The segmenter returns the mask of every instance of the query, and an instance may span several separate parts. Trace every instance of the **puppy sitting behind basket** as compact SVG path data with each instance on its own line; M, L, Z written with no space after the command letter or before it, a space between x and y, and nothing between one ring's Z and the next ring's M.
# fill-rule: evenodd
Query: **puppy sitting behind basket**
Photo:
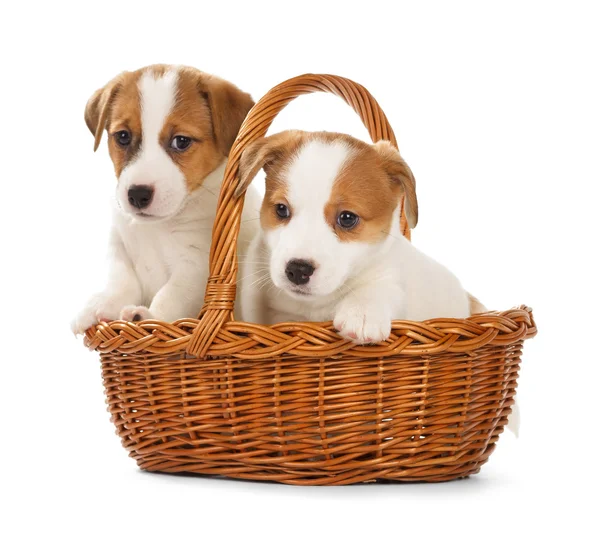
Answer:
M72 321L72 332L79 334L102 321L116 320L133 321L156 319L168 322L197 315L203 303L208 271L208 258L219 190L222 182L227 156L244 118L254 103L251 97L231 83L193 68L170 65L151 65L132 72L122 72L91 96L85 108L86 123L95 138L94 150L98 147L105 129L108 135L108 146L117 179L109 244L109 275L104 290L92 296ZM239 241L242 249L254 234L255 208L251 194L246 205L246 240Z

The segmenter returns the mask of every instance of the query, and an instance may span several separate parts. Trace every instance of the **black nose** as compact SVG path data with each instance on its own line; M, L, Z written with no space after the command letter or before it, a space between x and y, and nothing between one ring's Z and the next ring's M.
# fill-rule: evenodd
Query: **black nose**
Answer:
M147 186L141 185L133 185L128 191L128 200L131 205L136 208L141 209L145 208L151 203L154 191L153 188Z
M293 259L287 263L286 270L287 278L293 283L299 285L304 285L308 282L315 269L311 263L305 260L297 259Z

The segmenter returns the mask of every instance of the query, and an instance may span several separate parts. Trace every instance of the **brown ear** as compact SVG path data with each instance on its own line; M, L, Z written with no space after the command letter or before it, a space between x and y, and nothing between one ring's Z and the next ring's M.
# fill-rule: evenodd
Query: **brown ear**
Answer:
M233 84L214 76L201 77L201 90L204 94L210 107L214 136L219 150L224 156L228 155L244 119L254 104L252 97Z
M242 153L240 160L238 175L239 175L239 183L234 194L237 198L242 195L261 168L266 167L276 159L292 152L295 146L295 142L299 141L298 131L291 130L286 131L267 137L258 139L247 146Z
M95 140L94 145L94 151L96 151L100 143L104 129L106 128L110 107L122 81L123 73L114 78L103 87L98 90L91 96L86 105L84 115L87 126L94 136Z
M379 154L382 159L383 166L385 170L395 182L401 186L405 197L404 206L405 215L410 228L416 227L418 220L418 205L416 193L416 184L415 179L410 169L395 147L388 141L383 140L374 144L374 148Z

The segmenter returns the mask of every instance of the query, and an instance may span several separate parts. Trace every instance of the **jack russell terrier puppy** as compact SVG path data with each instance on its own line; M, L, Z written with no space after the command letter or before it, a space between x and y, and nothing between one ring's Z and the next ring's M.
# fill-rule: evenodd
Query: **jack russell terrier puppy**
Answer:
M134 321L151 318L171 322L179 318L196 317L202 305L208 273L208 256L219 191L228 154L243 120L254 103L251 97L230 83L192 68L163 65L152 65L133 72L123 72L91 96L85 110L85 120L95 139L94 151L98 147L105 129L108 133L108 144L117 179L113 221L109 244L109 275L105 290L93 296L72 322L72 331L77 334L102 321L119 319ZM256 232L251 224L243 228L248 237L239 242L246 245ZM257 210L258 204L251 201L247 206L247 211Z
M334 326L342 336L360 344L381 342L389 337L393 319L423 320L438 317L462 318L469 316L471 299L455 276L447 269L415 248L400 232L400 197L405 196L404 208L410 228L417 224L418 208L413 174L398 152L389 142L383 141L370 145L342 133L287 131L255 141L241 156L239 194L245 189L262 167L266 173L266 191L260 213L261 231L251 243L246 261L242 263L241 313L244 321L266 324L300 320L313 321L334 320Z

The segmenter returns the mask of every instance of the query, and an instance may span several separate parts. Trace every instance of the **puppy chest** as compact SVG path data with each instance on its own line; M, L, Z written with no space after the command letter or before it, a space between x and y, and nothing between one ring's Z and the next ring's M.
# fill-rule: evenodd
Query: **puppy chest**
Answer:
M167 233L156 230L144 230L144 233L135 233L124 240L126 249L142 288L144 300L149 303L156 294L167 282L173 273L181 254L176 241Z

